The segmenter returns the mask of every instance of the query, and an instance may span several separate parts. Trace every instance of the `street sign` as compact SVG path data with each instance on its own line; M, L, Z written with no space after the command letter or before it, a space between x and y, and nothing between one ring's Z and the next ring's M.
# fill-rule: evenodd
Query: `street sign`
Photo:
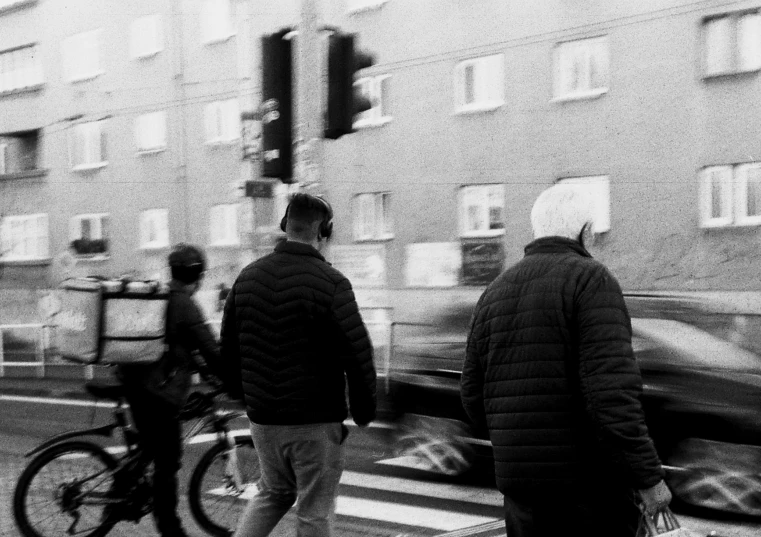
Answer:
M273 198L273 183L266 181L252 181L246 181L245 192L246 197L259 198Z

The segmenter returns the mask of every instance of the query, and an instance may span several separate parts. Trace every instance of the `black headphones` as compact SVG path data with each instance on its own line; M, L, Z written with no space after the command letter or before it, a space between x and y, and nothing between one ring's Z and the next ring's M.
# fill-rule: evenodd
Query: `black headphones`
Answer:
M333 225L332 221L333 215L333 211L331 205L324 198L305 193L296 193L291 199L286 209L285 214L281 220L280 225L280 229L285 233L289 213L291 206L295 200L297 204L313 205L315 200L321 207L324 215L319 227L319 238L329 239L332 234Z

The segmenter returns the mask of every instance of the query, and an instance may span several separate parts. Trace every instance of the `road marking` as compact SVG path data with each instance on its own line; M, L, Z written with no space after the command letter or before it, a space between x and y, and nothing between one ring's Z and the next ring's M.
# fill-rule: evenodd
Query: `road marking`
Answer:
M110 402L109 403L90 400L66 399L61 398L45 397L20 396L8 395L0 395L0 401L24 402L31 403L62 405L75 406L94 406L104 408L114 408L116 405Z
M451 484L441 484L402 478L348 471L344 471L339 484L425 496L440 499L464 501L483 505L501 507L504 503L502 494L495 489Z
M432 529L449 532L496 522L504 524L499 518L443 510L432 508L414 506L405 504L339 495L336 502L336 514L358 518ZM259 492L255 484L247 484L244 493L236 497L235 501L248 501ZM225 495L226 491L223 487L207 491L207 493L218 495ZM364 475L364 481L368 483L368 478L372 477L373 481L379 476ZM375 487L368 484L366 488L378 488L384 490L380 487Z

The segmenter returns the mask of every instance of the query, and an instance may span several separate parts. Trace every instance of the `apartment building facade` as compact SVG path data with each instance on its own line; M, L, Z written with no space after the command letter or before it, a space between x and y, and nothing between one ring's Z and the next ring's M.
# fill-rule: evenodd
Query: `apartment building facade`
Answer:
M377 62L357 82L375 104L357 120L356 133L323 143L324 171L321 187L335 207L337 228L327 256L353 280L362 306L392 309L394 319L421 318L435 309L471 302L501 269L518 260L531 237L529 214L534 199L548 185L567 180L593 192L598 204L596 256L609 265L627 290L757 290L761 212L761 141L757 132L759 71L761 64L761 1L646 0L641 2L488 1L348 0L319 3L325 22L357 33L360 46L377 54ZM276 184L276 203L238 197L240 181L257 176L258 164L242 160L240 112L257 109L259 98L259 36L298 23L300 1L262 2L251 0L139 0L118 3L77 0L0 0L0 202L3 270L0 287L28 300L21 290L46 290L73 256L78 274L159 276L169 245L182 240L204 245L211 259L207 290L230 283L239 269L260 253L283 207L286 188Z

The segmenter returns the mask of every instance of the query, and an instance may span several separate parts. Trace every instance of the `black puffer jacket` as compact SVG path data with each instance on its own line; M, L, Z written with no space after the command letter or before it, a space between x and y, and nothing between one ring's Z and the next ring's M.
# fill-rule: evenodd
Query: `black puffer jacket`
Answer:
M579 484L601 479L641 489L655 485L664 474L646 427L639 398L642 388L641 375L632 354L630 320L618 282L603 265L593 259L578 242L558 237L537 239L525 248L525 258L499 276L483 293L474 312L461 383L462 404L476 425L487 425L493 446L497 484L502 493L535 493L542 490L572 490Z
M345 379L348 380L351 414L356 423L365 424L374 419L376 408L376 377L371 343L359 312L349 280L329 264L315 248L307 244L285 241L276 246L275 252L256 261L245 268L234 284L226 300L222 325L222 354L228 370L238 370L250 421L260 424L299 424L343 421L347 416Z

